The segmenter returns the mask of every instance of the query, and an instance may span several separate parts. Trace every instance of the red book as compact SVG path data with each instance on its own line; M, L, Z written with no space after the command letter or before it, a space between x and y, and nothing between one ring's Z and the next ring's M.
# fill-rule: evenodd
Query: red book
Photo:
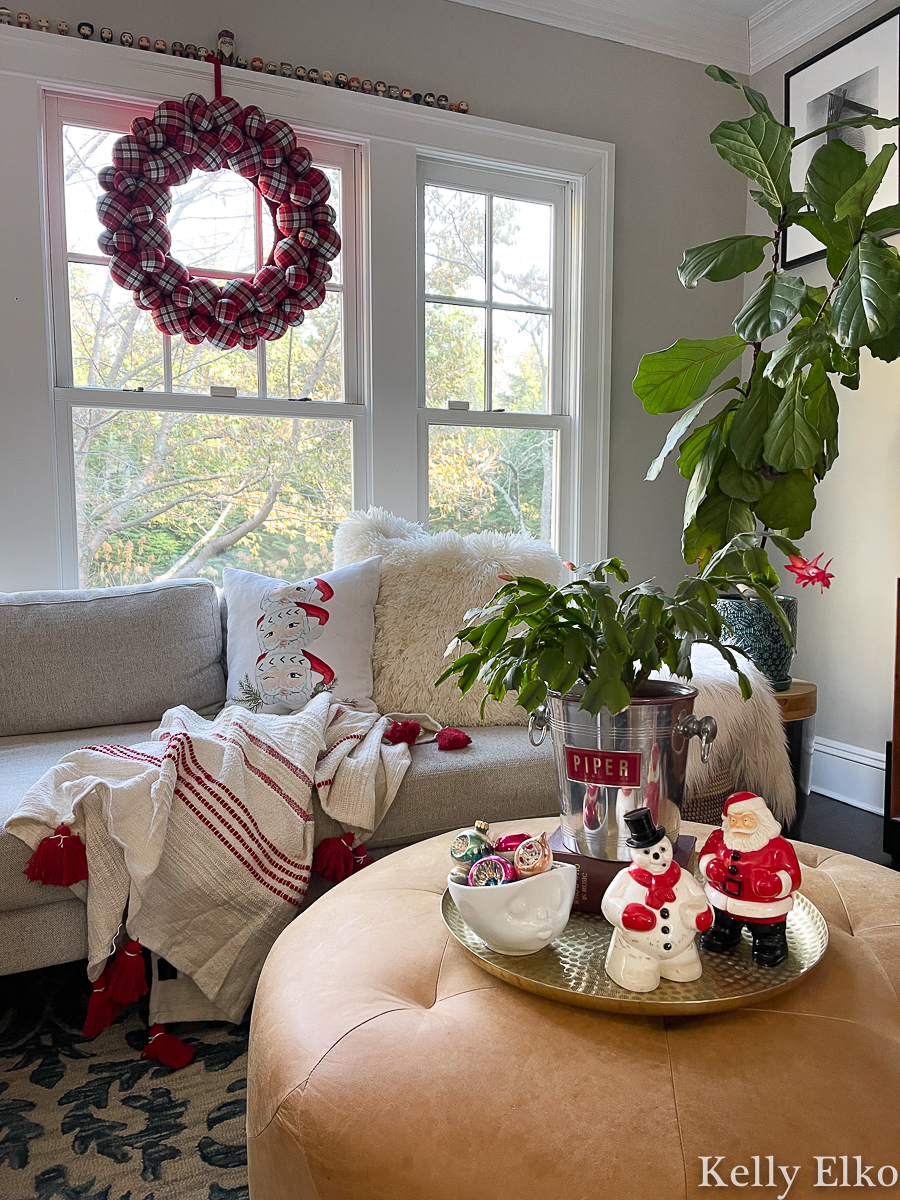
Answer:
M555 860L574 865L577 869L576 889L573 910L597 914L601 912L602 897L618 872L630 865L630 861L598 859L581 855L571 851L564 845L561 828L557 827L548 840ZM680 835L674 847L674 858L682 868L688 869L696 840L694 836Z

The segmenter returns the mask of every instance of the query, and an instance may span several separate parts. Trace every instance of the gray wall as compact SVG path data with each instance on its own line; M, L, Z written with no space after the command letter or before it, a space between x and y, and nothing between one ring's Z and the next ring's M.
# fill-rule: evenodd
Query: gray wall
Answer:
M803 541L807 553L834 556L832 588L823 595L809 588L801 595L799 649L793 674L817 682L819 689L818 736L879 752L890 735L893 677L894 626L900 549L900 362L885 365L863 351L862 382L856 394L838 387L840 406L840 458L818 489L818 502L811 531ZM753 85L767 94L777 115L783 110L783 74L892 9L895 4L881 0L753 77ZM823 284L829 279L822 263L798 269L809 284ZM748 207L748 227L757 232L760 209L751 202Z
M738 175L723 164L708 141L708 133L721 118L742 114L740 96L707 80L697 64L441 0L305 0L302 6L278 2L252 6L232 0L187 5L161 0L151 6L134 0L92 0L90 16L98 30L102 24L139 35L212 45L223 26L235 32L237 52L378 79L467 99L475 114L512 123L610 141L616 144L612 425L610 487L610 549L627 560L636 574L674 580L683 571L679 547L683 486L673 466L652 486L641 481L665 434L669 421L645 416L629 385L642 352L664 348L679 336L717 336L728 331L728 316L740 306L740 283L683 291L675 273L684 248L743 228L744 190ZM82 14L72 8L70 24Z

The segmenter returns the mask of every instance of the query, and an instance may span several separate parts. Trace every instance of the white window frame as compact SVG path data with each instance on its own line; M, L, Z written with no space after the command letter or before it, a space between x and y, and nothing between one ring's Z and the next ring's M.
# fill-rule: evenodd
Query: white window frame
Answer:
M108 255L68 252L65 208L63 127L77 125L125 133L136 115L152 116L155 104L91 98L51 91L44 93L44 127L47 170L47 225L49 233L51 316L53 326L54 420L59 487L58 494L61 572L66 586L79 587L76 498L73 443L73 409L81 407L237 415L346 420L350 422L353 504L367 493L366 417L360 383L364 369L360 280L359 197L362 172L362 147L357 143L319 137L304 129L297 130L317 165L341 167L341 224L347 233L341 250L341 284L326 283L326 290L342 292L342 362L344 403L267 397L264 340L257 348L258 394L226 399L172 388L171 339L164 338L164 380L163 389L139 392L109 388L81 388L74 386L68 265L74 261L109 267Z
M606 552L607 486L610 387L614 149L611 144L417 106L231 68L222 69L224 92L317 137L357 146L357 202L355 236L358 253L356 356L358 386L354 404L303 404L304 416L346 417L354 422L354 505L378 504L412 521L421 516L421 421L459 423L459 415L433 410L423 418L419 403L417 227L417 180L420 160L437 160L486 170L567 181L571 192L572 294L578 304L567 324L566 364L571 374L570 412L519 415L516 422L570 423L568 458L559 464L560 553L576 561L591 561ZM78 394L56 382L52 360L55 336L48 224L53 204L52 172L46 172L45 99L59 93L123 106L131 114L192 91L212 95L212 70L208 64L0 26L0 125L22 149L21 161L3 177L0 220L17 234L4 240L4 275L16 298L0 330L0 371L4 400L0 410L0 437L6 469L0 473L0 504L11 518L0 530L0 589L70 587L75 581L71 456L66 408L100 400L96 391ZM190 394L112 394L116 406L190 409ZM296 416L297 401L215 401L215 410ZM192 398L207 411L209 397ZM469 421L496 419L470 413Z
M488 164L422 157L419 161L417 195L418 210L419 482L419 520L429 526L429 433L432 426L538 429L556 432L551 540L558 546L567 546L574 541L578 491L577 464L573 443L579 409L577 344L570 344L570 330L581 322L581 298L578 287L581 247L572 235L576 205L580 202L579 185L568 177L526 170L499 169ZM492 254L491 199L495 197L550 203L554 209L551 243L551 290L549 306L514 306L494 301L487 281L492 269L486 257L486 298L482 301L461 297L451 302L485 311L485 409L459 410L426 405L425 316L430 297L425 290L424 193L430 183L487 195L486 256ZM519 311L541 311L550 314L550 368L548 384L548 412L544 413L517 413L492 409L492 312L519 307Z

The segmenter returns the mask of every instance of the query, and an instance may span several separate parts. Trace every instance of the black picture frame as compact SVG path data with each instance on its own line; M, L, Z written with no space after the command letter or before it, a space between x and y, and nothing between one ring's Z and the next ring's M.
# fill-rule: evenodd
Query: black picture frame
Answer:
M900 78L900 7L897 7L790 70L784 77L784 124L791 126L791 93L794 80L810 68L844 49L849 45L889 22L897 22L898 47L897 70ZM825 247L818 251L791 256L790 250L790 229L782 239L781 256L781 265L783 269L795 268L826 258ZM898 202L900 202L900 153L897 153L892 169L897 173ZM890 131L900 150L900 126ZM883 236L889 236L896 231L884 231ZM808 130L797 129L800 136ZM891 116L900 115L892 112Z

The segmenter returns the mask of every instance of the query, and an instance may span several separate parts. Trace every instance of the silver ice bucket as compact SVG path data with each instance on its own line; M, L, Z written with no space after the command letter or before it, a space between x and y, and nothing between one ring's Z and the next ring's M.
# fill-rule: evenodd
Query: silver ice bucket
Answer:
M694 735L701 738L701 760L707 762L717 727L712 717L696 718L692 713L698 690L683 683L653 679L645 684L626 710L612 716L605 707L595 716L579 708L582 695L576 691L564 696L550 692L545 705L530 716L529 735L534 745L542 743L549 727L554 747L563 842L571 851L594 858L630 860L624 814L645 804L674 844L679 834L689 741Z

